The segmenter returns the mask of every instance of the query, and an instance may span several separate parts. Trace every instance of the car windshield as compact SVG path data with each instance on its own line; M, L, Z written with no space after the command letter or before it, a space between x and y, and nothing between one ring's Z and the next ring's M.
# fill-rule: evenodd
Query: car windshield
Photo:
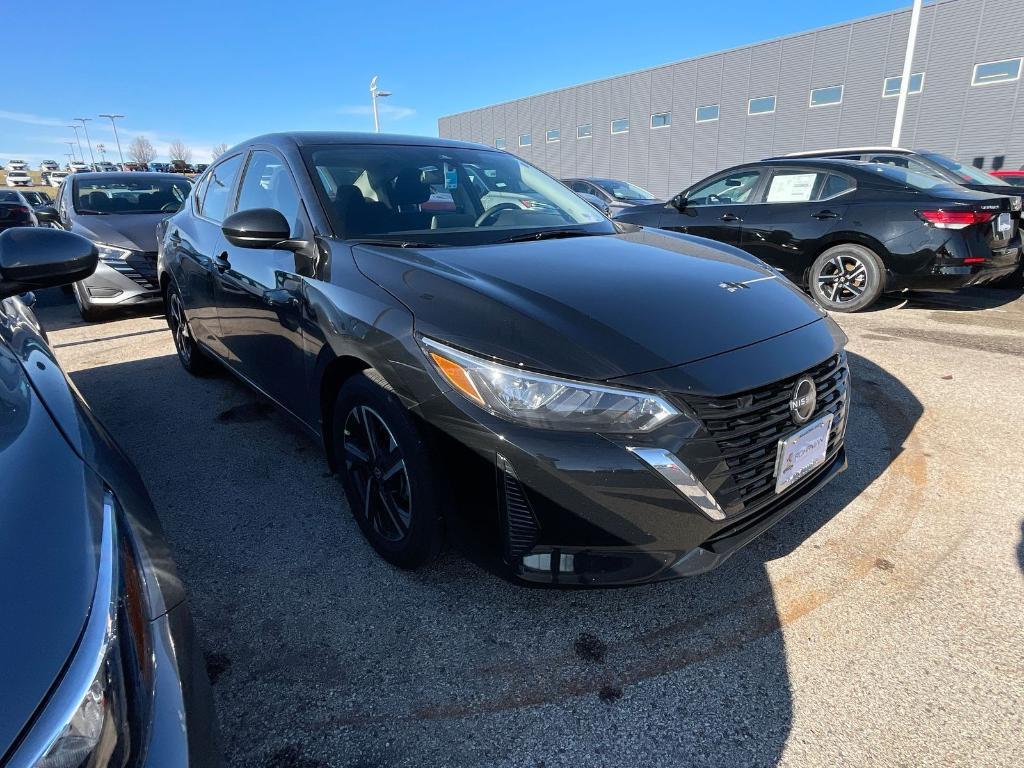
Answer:
M614 233L615 226L564 186L536 168L505 152L468 148L398 145L333 145L306 148L305 161L336 232L343 238L382 240L423 245L472 245L492 243L537 233L539 237Z
M76 180L73 192L74 206L76 212L83 215L172 213L179 210L190 192L191 184L187 179L141 179L117 176L94 179Z
M592 182L600 187L617 199L624 200L655 200L655 196L646 190L628 182L608 179L597 179Z
M860 163L861 167L867 171L882 176L903 186L919 190L928 190L940 187L952 187L952 183L944 179L911 171L901 167L886 164L868 163Z
M941 154L930 152L922 152L921 155L951 171L967 183L995 186L1009 186L1006 182L983 171L973 166L965 165Z

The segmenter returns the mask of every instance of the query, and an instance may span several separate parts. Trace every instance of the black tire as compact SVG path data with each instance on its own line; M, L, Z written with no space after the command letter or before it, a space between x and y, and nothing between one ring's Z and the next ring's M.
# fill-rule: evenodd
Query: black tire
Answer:
M86 289L78 283L72 284L72 292L81 317L85 322L97 322L107 318L108 311L98 308L95 304L91 303L86 294Z
M179 361L184 369L194 376L207 376L214 372L215 364L200 347L195 340L184 312L184 306L180 294L172 283L167 289L165 296L165 315L172 337Z
M367 540L384 559L400 568L413 569L426 565L437 557L443 544L443 482L431 457L426 440L409 413L380 374L372 369L354 375L345 382L336 396L332 427L334 457L351 512Z
M809 289L815 300L828 310L834 312L857 312L868 308L880 297L884 289L886 273L883 264L877 255L867 247L855 244L841 244L827 249L813 262L808 277Z

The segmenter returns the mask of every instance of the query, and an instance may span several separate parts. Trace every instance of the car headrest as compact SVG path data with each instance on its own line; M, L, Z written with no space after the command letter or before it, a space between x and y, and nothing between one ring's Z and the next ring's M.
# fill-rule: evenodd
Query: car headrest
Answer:
M394 181L390 196L392 205L398 206L405 205L417 205L427 201L430 197L431 192L429 184L425 183L422 178L422 172L417 168L408 168L402 170Z

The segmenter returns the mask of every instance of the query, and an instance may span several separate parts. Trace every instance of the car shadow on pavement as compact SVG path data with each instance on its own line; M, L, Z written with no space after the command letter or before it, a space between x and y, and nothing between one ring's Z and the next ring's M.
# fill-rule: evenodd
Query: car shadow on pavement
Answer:
M151 492L187 584L201 642L206 646L228 762L240 766L558 766L646 764L772 766L780 760L792 727L794 705L784 637L785 629L887 562L879 553L893 535L883 473L901 460L922 406L894 376L864 358L850 354L854 392L847 441L851 468L783 522L717 570L700 577L623 589L573 591L525 588L496 577L456 550L421 572L403 572L382 561L363 540L318 446L285 417L226 376L195 380L169 355L75 371L72 380L138 467ZM876 496L869 512L847 521L843 509L866 491Z
M904 311L941 309L942 310L972 312L1001 308L1020 299L1024 292L1021 288L993 288L982 286L972 286L953 291L927 291L921 290L884 294L872 305L860 314L867 314L897 308Z

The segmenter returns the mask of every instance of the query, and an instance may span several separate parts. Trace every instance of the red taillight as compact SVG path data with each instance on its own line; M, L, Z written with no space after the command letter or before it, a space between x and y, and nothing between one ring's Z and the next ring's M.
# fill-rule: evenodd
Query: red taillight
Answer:
M979 264L983 264L988 260L984 257L968 257L963 259L963 265Z
M995 214L991 212L986 212L955 210L940 210L925 210L917 212L920 218L938 228L955 229L961 229L971 225L989 222L994 218Z
M30 208L23 206L15 206L13 210L18 213L26 214L30 212Z

